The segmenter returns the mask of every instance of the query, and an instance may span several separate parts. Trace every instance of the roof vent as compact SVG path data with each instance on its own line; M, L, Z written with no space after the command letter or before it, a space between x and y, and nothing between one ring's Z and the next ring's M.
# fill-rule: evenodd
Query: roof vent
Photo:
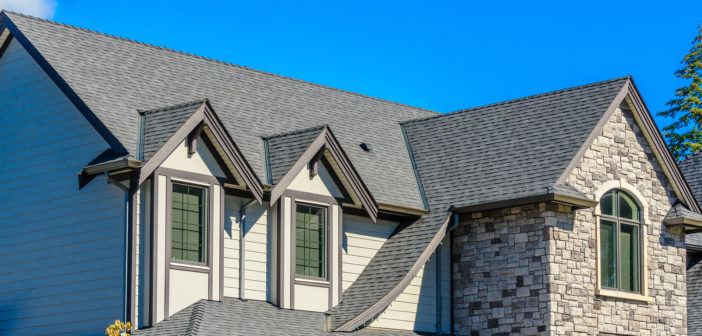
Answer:
M372 149L370 144L366 143L361 143L360 145L361 149L362 149L367 152L371 151L371 149Z

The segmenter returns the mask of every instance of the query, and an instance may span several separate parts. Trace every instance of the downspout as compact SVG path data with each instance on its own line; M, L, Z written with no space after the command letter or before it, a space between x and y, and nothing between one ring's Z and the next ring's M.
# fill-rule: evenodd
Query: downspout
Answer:
M442 252L443 242L437 248L435 252L436 264L436 311L437 315L436 322L436 331L437 335L442 335L443 302L442 289L442 270L441 266L442 262ZM453 215L453 220L451 224L447 227L446 232L447 234L457 227L459 222L458 219L459 219L458 214L454 212ZM448 210L452 211L453 207Z
M442 335L442 312L443 308L442 287L442 274L441 270L442 258L442 243L438 247L435 252L436 260L436 289L437 291L436 296L437 314L436 323L436 327L437 335Z
M254 200L250 200L242 205L239 210L240 227L239 232L239 296L240 300L246 301L245 294L245 236L244 231L246 227L245 221L246 215L245 210L256 201Z
M129 216L130 216L129 209L129 202L130 189L111 177L106 170L103 174L105 177L107 184L111 184L119 188L124 191L125 212L124 233L125 252L124 255L124 294L123 292L124 316L123 321L128 321L129 317L128 297L129 277L129 271L128 273L129 265Z

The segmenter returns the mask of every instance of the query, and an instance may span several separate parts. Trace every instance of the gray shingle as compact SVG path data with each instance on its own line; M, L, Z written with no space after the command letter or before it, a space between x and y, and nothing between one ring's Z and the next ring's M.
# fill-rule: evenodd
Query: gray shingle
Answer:
M201 99L180 104L140 112L144 117L143 161L146 162L151 158L185 122L205 101Z
M678 163L678 165L697 201L701 205L700 200L702 200L702 152L697 152L690 155ZM688 234L685 239L687 245L692 245L702 247L702 233ZM702 283L702 278L700 278L700 282Z
M378 202L423 208L400 126L400 121L430 116L436 112L382 100L179 52L14 13L4 12L85 103L130 152L136 150L138 118L135 109L145 110L207 96L230 134L260 178L264 177L264 161L261 146L261 136L328 123ZM373 153L364 152L358 145L362 142L373 144Z
M463 206L474 205L546 193L555 183L629 78L619 78L611 80L460 111L431 118L404 122L427 199L430 204Z
M272 185L276 185L318 136L324 128L324 126L318 126L310 128L266 137L263 140L267 142L268 160L270 168L270 176L268 176L268 182Z
M450 214L447 207L443 212L437 207L435 211L427 214L421 219L416 222L406 223L397 229L378 251L351 286L343 293L341 303L336 306L329 311L332 319L332 329L336 329L368 309L390 292L402 279L409 271L438 232L440 228Z
M202 300L195 303L151 328L139 330L132 335L137 336L153 336L188 335L196 336L273 335L298 335L302 336L329 335L337 334L324 331L324 313L295 310L280 309L267 302L250 300L245 302L232 298L225 298L222 302ZM373 336L377 335L400 336L419 335L431 335L433 334L399 330L367 328L349 334Z

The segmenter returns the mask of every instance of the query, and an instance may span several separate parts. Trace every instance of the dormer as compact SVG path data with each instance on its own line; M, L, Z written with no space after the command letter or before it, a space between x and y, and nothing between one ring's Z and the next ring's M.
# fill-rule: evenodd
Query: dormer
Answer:
M277 283L274 300L280 308L324 312L339 303L342 291L342 240L343 224L342 215L345 208L361 210L375 222L378 211L375 201L329 128L322 126L264 138L269 181L272 185L270 203L278 223L273 239L276 252L273 257L275 268L273 276Z
M138 155L145 163L140 171L139 182L142 186L140 228L144 243L140 247L140 251L144 256L139 262L143 263L137 285L142 296L140 303L139 325L153 325L201 299L223 300L224 259L225 187L229 190L235 190L261 202L263 188L215 114L207 99L192 102L141 112L141 135Z

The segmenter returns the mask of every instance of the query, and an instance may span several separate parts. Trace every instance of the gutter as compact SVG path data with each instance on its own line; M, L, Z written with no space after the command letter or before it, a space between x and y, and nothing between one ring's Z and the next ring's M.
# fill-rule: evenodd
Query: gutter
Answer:
M117 170L129 169L130 170L136 169L140 167L142 162L138 160L130 158L123 158L123 159L105 162L84 167L81 172L87 175L95 175L102 174L106 172L113 172Z
M509 207L544 202L553 202L573 206L577 208L591 208L596 206L599 202L584 197L580 197L568 194L555 192L555 193L536 194L536 195L485 203L465 206L455 208L454 211L458 213L466 213L490 210Z

